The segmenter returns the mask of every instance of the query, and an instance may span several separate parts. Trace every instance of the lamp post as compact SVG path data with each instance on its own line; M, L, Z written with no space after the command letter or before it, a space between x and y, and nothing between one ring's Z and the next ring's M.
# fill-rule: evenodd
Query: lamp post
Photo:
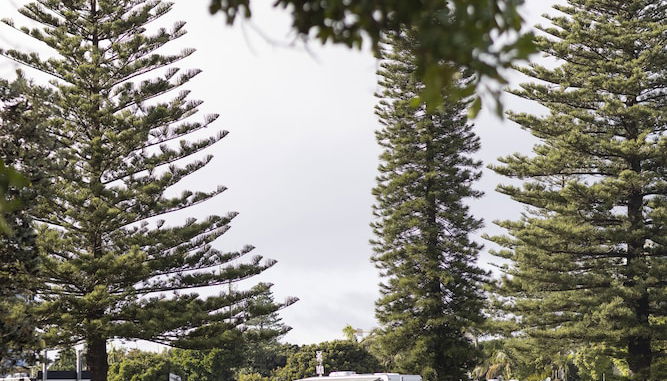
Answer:
M81 381L82 377L82 350L80 349L76 349L76 381Z
M316 359L318 363L316 367L316 373L317 373L319 377L323 377L325 371L323 363L323 352L321 351L316 351Z
M42 365L42 381L47 381L47 372L48 354L48 350L46 349L45 348L44 353Z

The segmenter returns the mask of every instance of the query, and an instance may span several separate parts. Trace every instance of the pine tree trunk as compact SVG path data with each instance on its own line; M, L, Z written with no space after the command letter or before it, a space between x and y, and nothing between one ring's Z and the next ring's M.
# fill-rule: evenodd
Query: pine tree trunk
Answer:
M87 337L88 348L88 352L87 356L88 366L91 373L91 381L106 381L108 370L108 358L106 346L106 338L102 338L98 336ZM101 173L102 173L100 157L92 159L90 163L92 170L90 183L91 193L96 197L100 197L103 187L101 183ZM97 0L90 0L91 18L93 22L93 29L91 35L91 41L96 51L99 51L99 46L100 42L97 27L97 17L98 7ZM90 250L97 259L103 255L102 251L101 238L97 232L92 232L90 239L91 246ZM92 127L93 132L93 136L100 136L100 127L97 115L100 109L100 104L96 102L93 107L95 113L93 117L94 123ZM92 81L90 93L93 100L100 93L98 81Z
M106 339L97 337L87 339L87 363L89 370L91 373L91 381L107 381L108 365L108 358L106 344Z
M628 365L633 374L632 379L639 381L650 380L650 369L652 361L651 337L645 333L628 336ZM644 262L643 253L645 242L644 238L633 238L628 243L627 274L627 287L632 288L637 288L637 279L642 279L648 270ZM634 328L639 328L641 333L650 327L649 320L649 297L647 288L643 286L641 290L634 290L641 292L638 297L630 303L634 314ZM643 204L644 200L641 193L635 192L630 195L628 202L628 218L631 225L630 229L633 233L638 232L644 227ZM630 168L637 173L641 173L641 161L634 157L629 160ZM634 133L634 124L631 129ZM637 139L634 135L630 137Z
M633 374L633 379L639 381L644 381L651 380L650 371L653 355L651 347L651 338L644 335L636 335L629 338L628 347L628 365ZM636 303L633 307L638 323L645 327L649 326L648 318L649 312L649 301L648 294L644 293L640 299Z

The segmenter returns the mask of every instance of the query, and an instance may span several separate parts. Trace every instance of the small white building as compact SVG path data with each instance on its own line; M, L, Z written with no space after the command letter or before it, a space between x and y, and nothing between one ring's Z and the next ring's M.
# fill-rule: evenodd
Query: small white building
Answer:
M332 372L327 376L306 378L293 381L423 381L420 375L403 375L396 373L384 373L362 374L357 374L356 372L348 371L344 371L342 372Z

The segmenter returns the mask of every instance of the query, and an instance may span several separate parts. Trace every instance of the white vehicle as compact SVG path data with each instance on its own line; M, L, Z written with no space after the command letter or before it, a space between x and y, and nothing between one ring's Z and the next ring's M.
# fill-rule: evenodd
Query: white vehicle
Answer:
M352 371L344 371L342 372L331 372L329 376L317 377L313 377L296 380L293 381L423 381L420 375L403 375L396 373L384 373L362 374L358 374Z

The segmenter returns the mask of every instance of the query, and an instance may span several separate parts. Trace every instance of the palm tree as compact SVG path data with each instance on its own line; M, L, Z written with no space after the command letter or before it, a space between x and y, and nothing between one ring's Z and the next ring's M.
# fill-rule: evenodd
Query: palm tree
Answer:
M483 380L501 377L507 380L511 379L513 375L513 369L514 361L505 350L500 349L494 351L492 355L486 358L481 364L474 368L471 375L476 380Z

